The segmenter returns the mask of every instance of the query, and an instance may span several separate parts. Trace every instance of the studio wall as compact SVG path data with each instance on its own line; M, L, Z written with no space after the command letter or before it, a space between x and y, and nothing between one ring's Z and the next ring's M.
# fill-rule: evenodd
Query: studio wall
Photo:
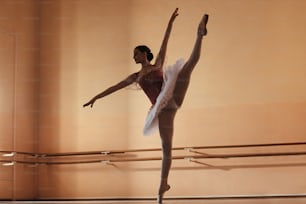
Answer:
M93 108L83 108L83 104L102 91L105 87L113 85L119 79L125 77L128 72L127 62L127 45L129 38L127 33L128 27L128 1L119 1L115 3L111 1L41 1L41 31L42 35L40 39L41 49L41 60L40 68L41 78L40 97L39 152L63 152L88 151L108 149L128 149L127 125L128 117L127 93L124 91L104 100L96 102ZM119 193L128 196L128 176L119 169L115 170L111 167L101 165L59 166L52 167L44 166L39 167L38 184L39 198L52 198L79 197L81 192L83 197L115 196Z
M295 142L305 142L306 129L304 122L306 118L306 72L304 59L306 28L302 27L306 19L304 12L306 4L303 0L193 0L155 1L129 0L44 0L38 1L1 1L1 61L1 107L0 128L1 149L47 153L156 148L161 147L158 133L148 137L142 135L143 122L150 107L149 101L137 86L129 87L97 101L92 108L81 106L95 95L141 68L133 60L133 48L146 43L157 56L170 15L179 6L179 15L174 23L168 46L166 64L170 65L180 58L188 59L194 44L198 24L204 13L210 14L207 37L203 39L202 55L193 73L186 98L176 117L174 140L174 147ZM160 174L160 161L146 161L114 164L42 165L32 168L26 165L17 165L9 167L0 166L0 198L59 199L138 197L154 197L157 193ZM304 192L305 169L304 156L284 157L273 158L204 159L193 162L186 160L174 161L169 180L172 187L167 196L247 195L252 194L291 194ZM240 153L239 149L205 151L204 154L223 153ZM249 148L250 152L260 153L267 150ZM275 148L271 151L279 151L283 148Z
M39 45L38 41L39 27L39 9L36 1L29 0L25 1L0 1L0 11L1 15L0 20L1 58L0 63L1 77L0 81L1 85L1 126L1 140L0 149L7 151L15 151L36 152L38 143L37 138L38 116L39 111L37 94L39 85L39 71L38 67L39 53ZM2 166L1 164L0 198L25 199L36 197L36 169L26 165Z

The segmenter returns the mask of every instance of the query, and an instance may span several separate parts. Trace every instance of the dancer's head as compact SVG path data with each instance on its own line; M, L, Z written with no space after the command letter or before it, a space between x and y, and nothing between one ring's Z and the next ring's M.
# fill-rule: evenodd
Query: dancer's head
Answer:
M140 63L144 61L145 60L151 61L154 57L152 53L151 52L150 48L149 48L145 45L140 45L136 47L135 46L134 53L134 59L136 63Z

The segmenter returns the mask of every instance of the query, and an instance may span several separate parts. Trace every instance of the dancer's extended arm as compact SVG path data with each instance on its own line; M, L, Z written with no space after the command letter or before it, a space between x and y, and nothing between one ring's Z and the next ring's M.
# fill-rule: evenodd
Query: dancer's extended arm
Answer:
M168 23L168 25L162 42L159 53L158 54L155 63L156 68L162 68L164 63L166 53L168 42L172 28L173 23L175 19L178 15L178 8L176 8L171 17Z
M115 85L108 88L102 92L91 99L90 101L83 105L83 107L89 106L90 105L92 107L96 100L106 96L115 92L125 87L126 87L136 81L137 77L137 73L133 73L135 74L132 74L125 79Z
M172 14L168 23L168 25L161 45L160 50L156 58L156 60L154 64L150 66L146 67L146 69L141 70L138 76L138 80L144 76L152 71L160 69L162 69L164 64L165 58L168 42L172 28L172 25L175 19L178 15L178 8L176 8L174 12Z

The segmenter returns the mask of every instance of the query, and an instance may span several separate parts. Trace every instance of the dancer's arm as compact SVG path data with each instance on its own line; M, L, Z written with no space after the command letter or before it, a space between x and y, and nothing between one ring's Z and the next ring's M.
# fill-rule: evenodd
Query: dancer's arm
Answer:
M172 28L172 25L175 19L178 15L178 8L176 8L171 17L168 23L168 25L165 33L164 38L162 42L160 50L158 54L155 62L155 66L158 68L162 68L164 63L166 53L168 42Z
M90 105L92 107L96 100L106 96L115 92L125 87L126 87L136 81L137 77L137 73L133 73L135 74L132 74L125 79L118 83L113 86L112 86L108 88L91 99L90 101L83 105L83 107L89 106Z

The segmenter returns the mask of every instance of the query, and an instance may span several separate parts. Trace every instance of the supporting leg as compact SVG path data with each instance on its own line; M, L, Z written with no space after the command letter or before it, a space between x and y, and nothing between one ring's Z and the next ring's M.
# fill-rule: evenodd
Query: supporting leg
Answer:
M164 109L159 115L159 128L162 146L162 159L161 178L160 185L158 195L158 203L162 203L162 201L164 193L170 189L170 187L168 184L168 180L169 172L171 167L172 159L172 149L173 127L173 123L176 112L176 109Z

